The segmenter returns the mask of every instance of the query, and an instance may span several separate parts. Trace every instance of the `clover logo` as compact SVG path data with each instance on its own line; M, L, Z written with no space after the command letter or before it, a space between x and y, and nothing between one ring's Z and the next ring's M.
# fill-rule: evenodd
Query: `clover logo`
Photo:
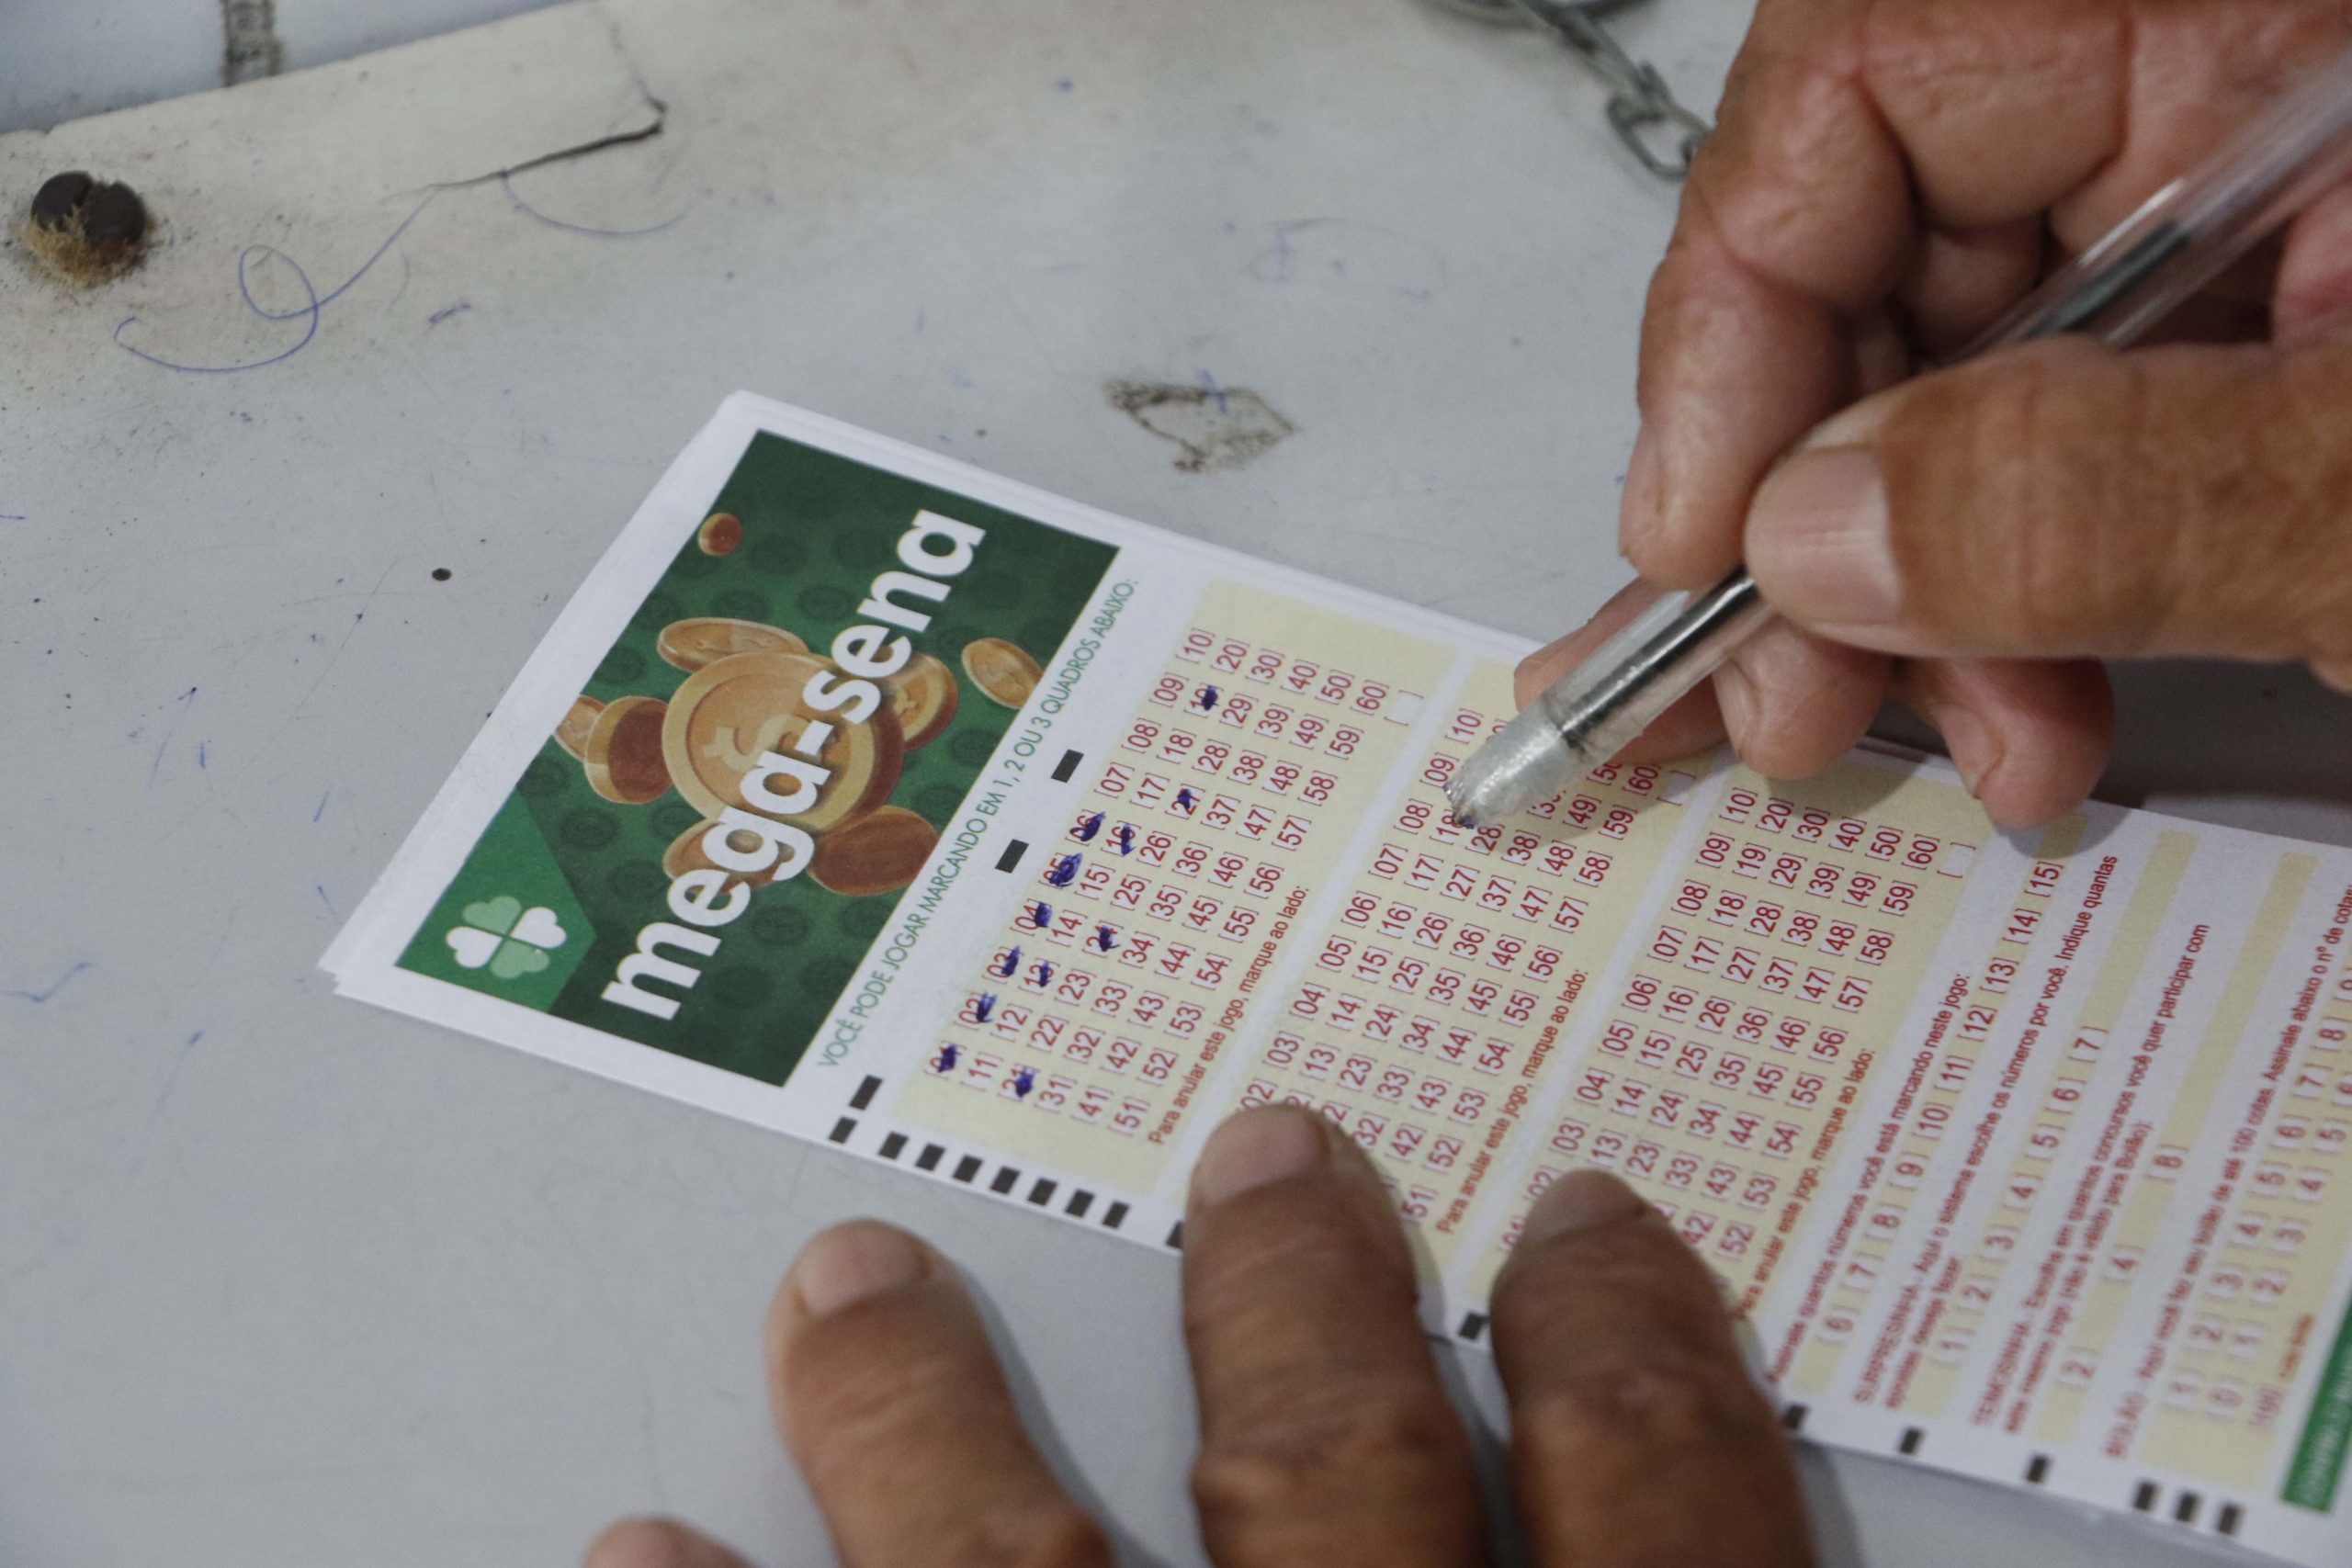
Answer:
M460 966L469 969L487 968L496 978L512 981L546 969L548 952L561 946L569 936L550 909L537 905L526 909L520 900L508 895L468 905L461 913L464 924L449 929L445 939Z

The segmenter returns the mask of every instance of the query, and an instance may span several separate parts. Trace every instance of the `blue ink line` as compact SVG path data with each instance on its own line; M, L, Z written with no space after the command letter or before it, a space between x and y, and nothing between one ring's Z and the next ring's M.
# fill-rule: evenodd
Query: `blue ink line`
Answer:
M28 1000L37 1005L45 1004L62 990L73 978L94 965L88 961L78 961L56 981L45 990L38 991L17 989L0 991L0 995Z
M306 318L304 335L288 349L266 358L237 365L206 366L182 364L164 359L122 341L124 330L141 321L137 315L126 317L114 330L113 342L134 356L164 368L188 374L232 374L266 367L287 360L309 345L319 333L322 310L354 287L377 265L439 193L437 189L427 194L348 279L322 297L305 271L293 258L275 247L263 244L249 245L240 253L236 267L239 292L250 312L266 321L279 321ZM281 260L293 271L307 296L305 306L280 313L263 308L253 297L248 277L254 256L260 254Z
M331 789L322 795L311 820L315 824L322 818L326 805L331 795Z
M1197 374L1200 386L1213 397L1221 414L1230 412L1227 392L1219 387L1211 374L1204 369Z
M182 694L177 700L184 709L190 705L199 688L192 685L186 693Z
M609 229L582 225L556 219L539 211L526 202L514 189L509 173L502 171L499 176L501 186L514 207L543 223L559 230L594 237L611 238L630 238L647 236L668 230L683 220L688 209L684 209L662 221L643 227L629 229Z
M175 732L167 731L152 764L147 787L153 788L163 760Z
M427 323L428 330L435 327L460 313L469 312L473 308L469 301L460 301L428 316Z
M339 919L340 916L329 897L322 884L314 886L317 895L332 917Z
M26 514L17 514L0 513L0 521L23 521L28 520Z
M175 1057L151 1111L150 1122L159 1114L171 1098L189 1057L207 1032L200 1028L191 1033Z

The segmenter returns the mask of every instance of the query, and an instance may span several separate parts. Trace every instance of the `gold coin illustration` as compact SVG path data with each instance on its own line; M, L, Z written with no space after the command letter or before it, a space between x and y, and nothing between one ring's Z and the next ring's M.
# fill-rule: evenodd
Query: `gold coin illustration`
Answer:
M697 545L704 553L715 557L723 557L731 553L741 543L743 532L741 522L731 514L721 513L709 516L701 525L696 536Z
M662 755L666 705L651 697L630 695L618 698L597 713L582 741L582 755L587 780L596 794L617 804L648 804L664 795L673 782Z
M881 682L889 696L907 750L910 751L936 738L953 719L959 702L959 687L944 662L929 654L917 654L899 673Z
M683 833L669 845L662 857L661 865L664 875L673 881L689 871L701 870L710 871L724 870L711 861L703 847L703 840L716 823L705 821L696 824ZM748 883L759 886L753 877L729 872L728 884L729 887Z
M710 818L730 808L763 809L741 795L741 783L764 751L795 757L797 741L816 723L831 730L813 760L831 772L812 807L786 819L810 832L821 832L887 800L899 776L904 750L896 718L886 704L865 724L847 724L809 705L805 693L810 680L831 670L826 661L804 653L745 653L719 660L690 674L672 698L662 738L662 752L681 795ZM777 794L790 794L795 781L783 775L771 782Z
M657 638L657 652L665 662L690 673L723 658L747 653L803 653L807 644L791 633L759 623L722 617L695 617L679 620L664 627Z
M916 876L939 840L937 830L919 814L901 807L888 805L842 824L820 839L809 873L826 889L844 896L862 897L895 892L908 886Z
M595 699L583 695L576 698L566 715L553 732L553 738L561 749L576 760L583 758L587 737L597 717L604 710L605 705Z
M660 863L663 874L673 881L690 870L718 870L703 851L701 841L714 824L708 820L695 824L678 836L664 851Z
M1023 705L1043 675L1038 662L1018 646L1001 638L984 637L967 645L960 658L965 671L987 696L1004 707L1017 709Z

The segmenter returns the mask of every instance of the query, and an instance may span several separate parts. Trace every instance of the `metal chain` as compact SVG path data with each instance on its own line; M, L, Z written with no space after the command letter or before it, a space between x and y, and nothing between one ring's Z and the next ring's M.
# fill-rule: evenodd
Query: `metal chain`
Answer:
M1605 28L1601 19L1631 0L1442 0L1449 8L1489 20L1522 20L1550 31L1611 86L1607 118L1619 139L1652 175L1676 183L1686 177L1699 143L1713 129L1707 120L1676 100L1660 73L1650 63L1634 60Z

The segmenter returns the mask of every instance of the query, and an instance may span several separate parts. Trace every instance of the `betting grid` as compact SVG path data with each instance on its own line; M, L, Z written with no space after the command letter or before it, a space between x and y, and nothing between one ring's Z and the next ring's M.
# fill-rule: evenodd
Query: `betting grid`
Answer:
M1878 1375L1875 1354L1855 1394L1896 1408L1962 1413L1972 1424L2017 1433L2038 1399L2053 1418L2078 1403L2098 1372L2102 1348L2072 1333L2081 1281L2065 1258L2077 1227L2064 1223L2048 1235L2037 1234L2082 1174L2105 1165L2108 1150L2087 1159L2081 1143L2113 1110L2118 1090L2108 1048L2158 949L2160 927L2181 886L2195 842L2185 833L2161 833L2144 857L2134 856L2133 876L2109 888L2103 943L2069 953L2095 893L2121 869L2120 855L2108 854L2093 864L2064 930L2049 918L2061 872L2052 861L2036 863L2019 912L2037 901L2044 943L2023 976L2030 1007L2001 1086L2021 1085L2012 1102L2017 1128L2005 1159L1979 1168L1990 1178L1969 1221L1954 1230L1957 1246L1920 1307L1921 1324L1890 1375ZM2129 1251L2109 1253L2103 1269L2110 1282L2129 1288L2139 1258ZM2051 942L2075 961L2051 984ZM2049 1010L2063 999L2073 1013L2070 1027L2054 1027L2068 1012ZM2103 1217L2081 1229L2090 1238L2108 1229ZM1900 1318L1880 1332L1882 1339L1905 1330ZM2006 1332L1980 1337L1980 1330L2006 1323ZM2088 973L2087 988L2067 984Z
M1269 594L1216 583L1017 898L896 1112L901 1121L1007 1154L1044 1160L1136 1197L1150 1190L1184 1128L1198 1120L1204 1084L1244 1025L1253 997L1300 936L1298 922L1389 776L1425 697L1453 660L1451 650Z
M2227 1126L2233 1159L2209 1191L2209 1206L2198 1224L2212 1224L2223 1257L2203 1275L2201 1298L2184 1324L2143 1452L2177 1465L2188 1451L2211 1454L2211 1424L2194 1420L2199 1412L2237 1417L2230 1458L2254 1481L2293 1427L2281 1423L2283 1387L2299 1361L2343 1362L2346 1326L2331 1345L2322 1313L2335 1297L2335 1276L2352 1242L2352 1203L2326 1198L2336 1183L2352 1132L2352 958L2345 953L2345 931L2352 918L2352 886L2335 891L2332 923L2314 951L2281 1051L2278 1093L2253 1088ZM2301 1507L2327 1508L2336 1494L2341 1456L2315 1450L2296 1456L2280 1495ZM2267 1385L2245 1393L2243 1364L2265 1348L2284 1352L2285 1366Z
M1483 662L1373 842L1331 927L1312 939L1313 963L1285 998L1272 1032L1238 1087L1242 1105L1280 1101L1318 1108L1374 1156L1429 1261L1441 1269L1457 1247L1466 1217L1526 1109L1541 1096L1580 995L1614 950L1680 822L1677 801L1697 780L1682 770L1605 767L1512 825L1472 830L1450 818L1442 788L1467 753L1501 725L1510 692L1509 671Z
M1506 1257L1535 1197L1567 1170L1588 1164L1613 1169L1642 1191L1710 1265L1735 1307L1753 1313L1781 1269L1804 1254L1825 1177L1890 1058L1889 1050L1955 911L1978 848L1970 839L1982 821L1954 785L1850 761L1811 782L1769 784L1741 768L1691 803L1707 817L1688 834L1657 909L1632 932L1632 955L1606 994L1597 1038L1575 1061L1478 1277L1481 1296Z
M2006 916L1972 915L1946 961L1957 973L1919 1040L1934 1059L1918 1089L1894 1100L1874 1157L1839 1172L1857 1240L1887 1240L1859 1281L1842 1277L1836 1236L1816 1273L1838 1283L1789 1319L1769 1306L1768 1360L1786 1398L1815 1401L1809 1431L1878 1448L1880 1427L1846 1413L1876 1409L1885 1446L1901 1455L2026 1482L2298 1553L2333 1503L2336 1428L2325 1413L2334 1370L2312 1379L2308 1363L2327 1357L2352 1213L2331 1197L2334 1158L2351 1136L2352 1067L2338 1066L2352 1022L2352 984L2341 953L2352 890L2317 880L2315 857L2227 830L2182 831L2104 810L2095 852L2083 852L2084 819L2058 823L2041 839ZM2263 1506L2266 1490L2300 1507Z
M1967 1350L1969 1337L1953 1319L1989 1304L1995 1281L1979 1271L1963 1271L1948 1256L1954 1218L1942 1211L1948 1194L1941 1163L1953 1143L1962 1104L2024 969L2029 947L2045 924L2050 900L2064 873L2064 854L2081 836L2081 822L2073 820L2044 834L2041 857L2027 868L2007 910L1996 917L1983 954L1960 966L1915 1048L1916 1084L1907 1082L1881 1122L1881 1157L1863 1161L1804 1282L1766 1348L1768 1371L1783 1387L1799 1395L1818 1395L1839 1371L1874 1303L1895 1292L1892 1314L1899 1324L1921 1278L1931 1302L1917 1314L1928 1361L1948 1372ZM1932 1383L1916 1345L1891 1380L1897 1390ZM2080 1076L2062 1069L2053 1076L2051 1093L2062 1106L2079 1099ZM1866 1404L1885 1373L1865 1370L1853 1397ZM1971 1148L1964 1168L1973 1173L1982 1150Z

